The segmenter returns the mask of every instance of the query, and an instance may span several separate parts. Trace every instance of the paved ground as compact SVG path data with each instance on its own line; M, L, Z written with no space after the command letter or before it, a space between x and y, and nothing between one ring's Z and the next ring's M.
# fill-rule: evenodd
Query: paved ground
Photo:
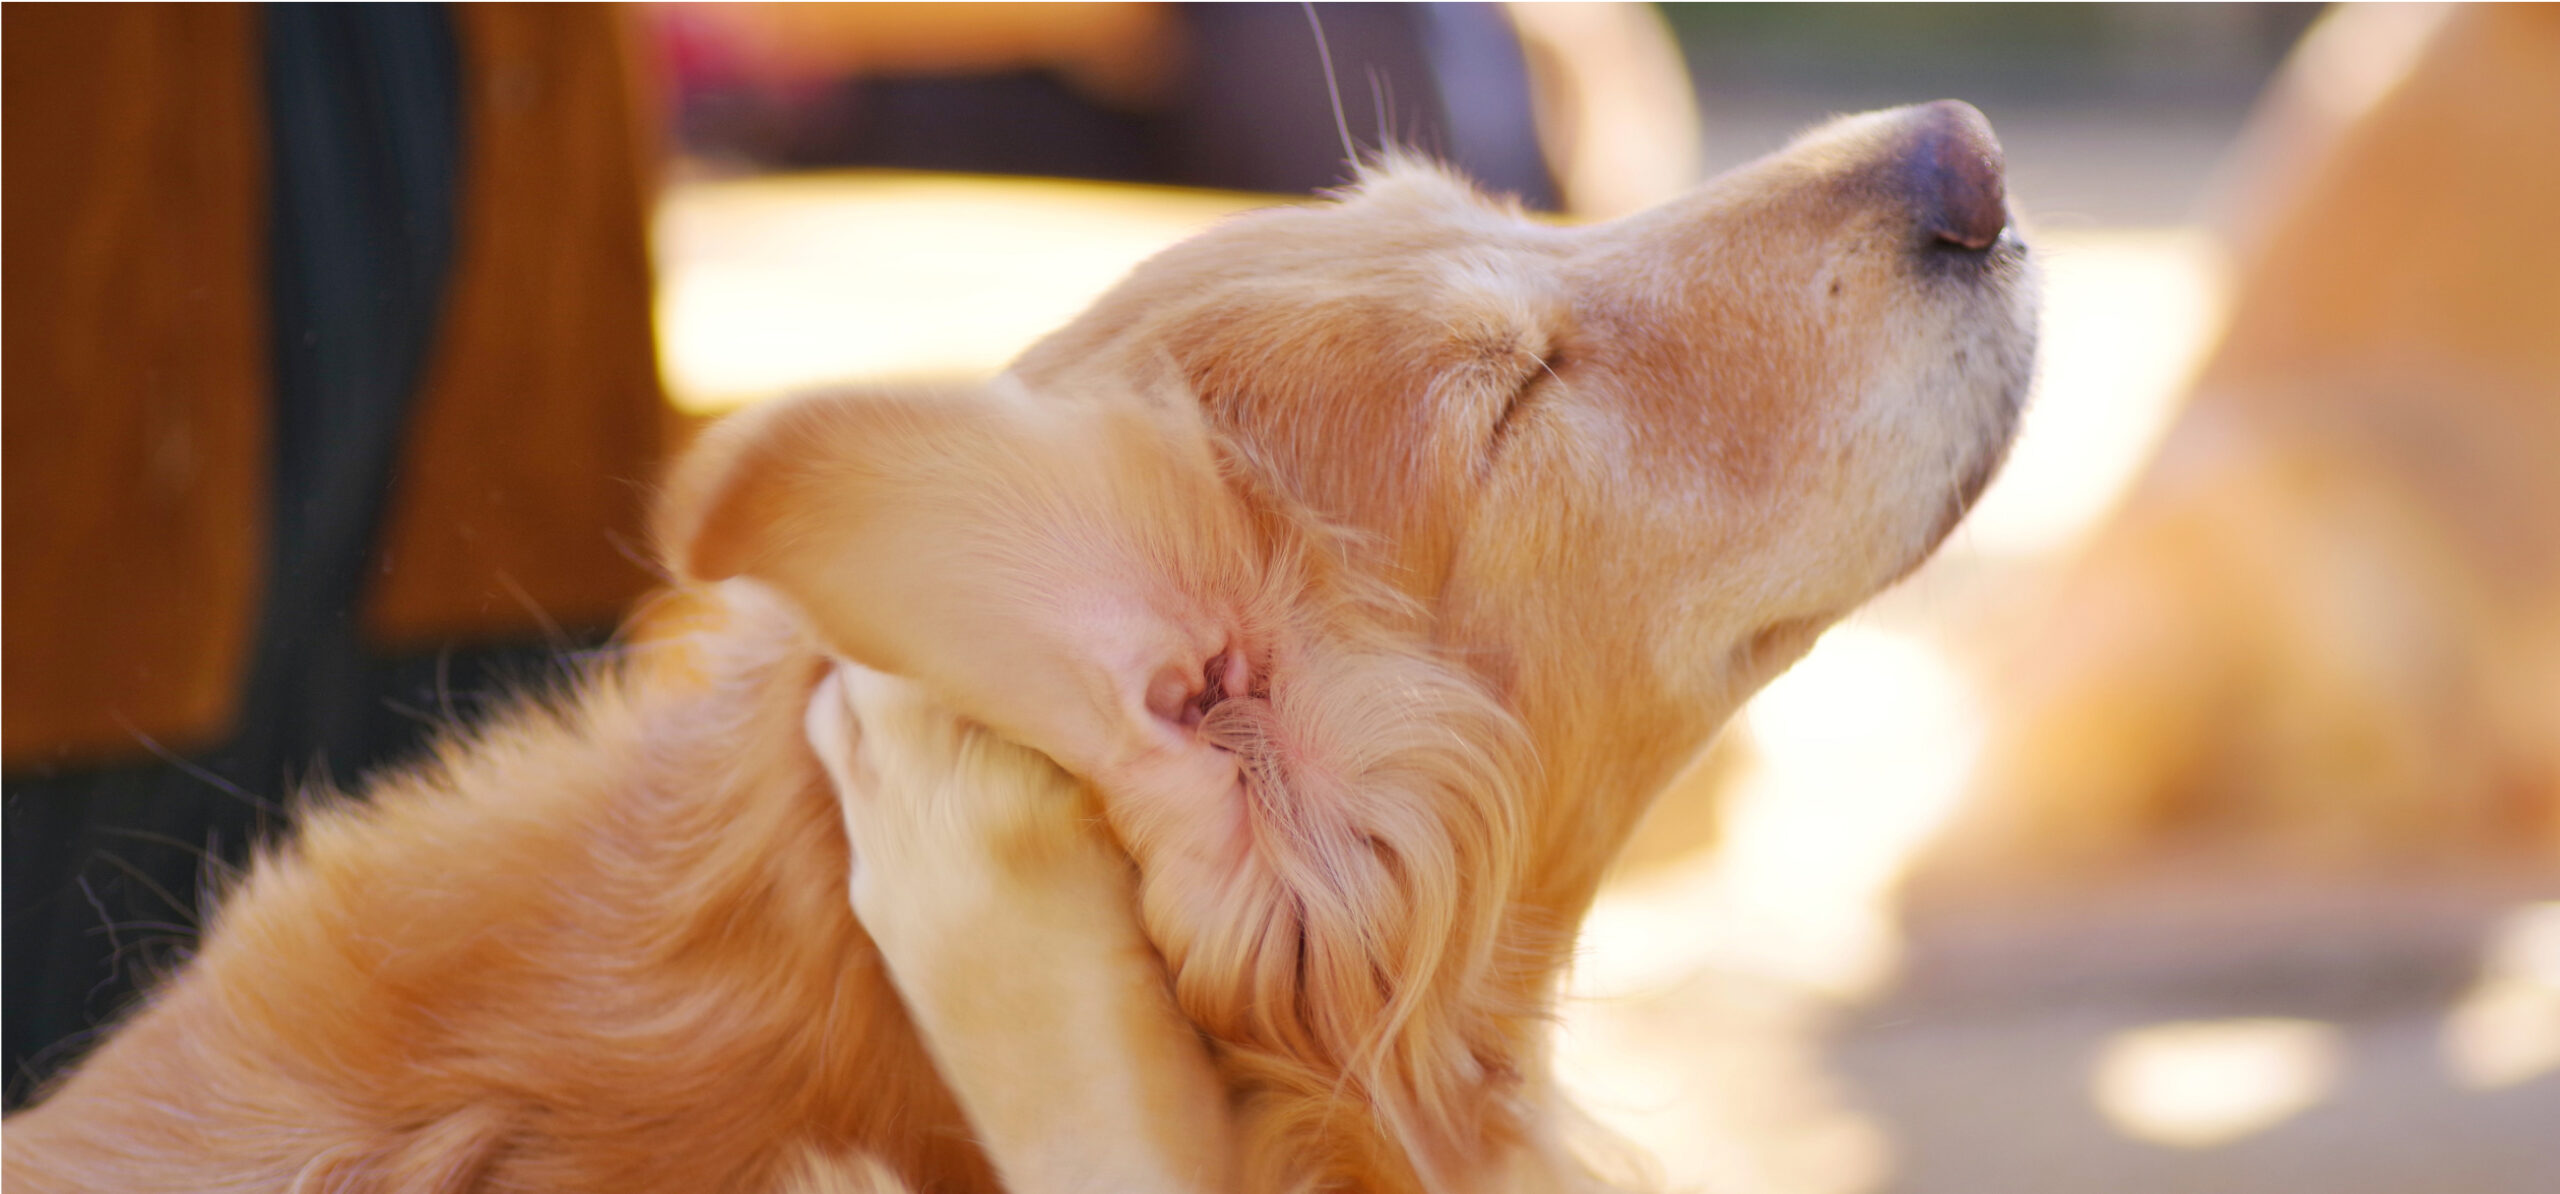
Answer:
M2480 1009L2501 928L2560 886L2510 881L2291 889L2189 880L2148 892L2122 891L2039 910L1929 916L1911 939L1899 978L1871 996L1831 994L1730 951L1677 974L1641 976L1574 1001L1567 1017L1562 1070L1588 1107L1652 1158L1666 1188L1728 1194L2548 1194L2560 1184L2560 975L2545 973L2489 1056L2528 1063L2487 1080L2448 1043L2454 1019ZM2558 970L2560 905L2544 905L2543 967ZM2151 1066L2153 1089L2125 1089L2128 1067Z
M1904 986L1845 1019L1825 1054L1853 1101L1892 1142L1893 1170L1879 1189L1915 1194L2176 1194L2545 1194L2560 1189L2560 1067L2503 1088L2475 1088L2447 1049L2448 1016L2476 995L2484 948L2521 897L2553 895L2553 888L2471 889L2421 885L2327 892L2201 891L2002 926L1945 924L1920 936ZM2296 1111L2207 1147L2181 1147L2142 1140L2094 1097L2100 1057L2129 1034L2160 1023L2261 1022L2278 1017L2326 1038ZM2545 989L2542 1014L2560 1018L2560 989ZM2224 1076L2224 1090L2245 1096L2246 1073Z

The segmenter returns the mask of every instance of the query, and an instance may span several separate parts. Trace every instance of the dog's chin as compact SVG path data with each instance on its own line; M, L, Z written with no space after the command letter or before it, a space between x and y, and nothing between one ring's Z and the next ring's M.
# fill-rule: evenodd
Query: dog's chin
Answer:
M1746 639L1734 652L1731 667L1732 674L1745 691L1753 691L1803 657L1827 628L1837 620L1837 615L1824 615L1784 619L1765 626Z
M1934 520L1916 548L1886 584L1898 583L1927 562L1954 532L1981 499L2002 468L2014 441L2017 404L2003 401L2002 408L2007 413L1986 430L1970 461L1960 466L1955 479L1935 513Z
M1975 506L1999 473L2013 447L2032 384L2037 341L2034 313L2039 287L2033 260L2014 234L2006 233L1990 251L1972 255L1983 259L1965 280L1967 294L1957 306L1954 328L1938 339L1950 348L1935 370L1940 401L1961 419L1950 461L1941 467L1934 491L1945 495L1936 501L1924 533L1892 579L1899 580L1928 560Z
M1906 575L1928 559L1978 503L2004 463L2013 441L2009 426L2004 425L1997 434L1989 437L1972 463L1965 467L1918 554L1904 569L1902 575Z

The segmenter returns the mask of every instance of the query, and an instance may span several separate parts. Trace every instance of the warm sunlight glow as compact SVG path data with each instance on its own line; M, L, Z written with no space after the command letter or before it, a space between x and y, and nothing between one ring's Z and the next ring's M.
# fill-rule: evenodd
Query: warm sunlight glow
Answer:
M2338 1034L2333 1027L2314 1021L2268 1018L2164 1023L2118 1033L2102 1047L2092 1075L2092 1097L2109 1123L2132 1138L2179 1149L2218 1146L2264 1131L2319 1103L2335 1086L2340 1066Z
M2448 1014L2441 1039L2446 1066L2457 1083L2470 1089L2494 1089L2517 1085L2560 1069L2560 901L2530 904L2507 916L2490 938L2479 980Z
M1711 974L1656 993L1615 998L1568 1000L1560 1010L1555 1073L1572 1101L1614 1138L1595 1150L1602 1164L1621 1159L1607 1144L1633 1145L1638 1155L1627 1187L1739 1194L1870 1194L1884 1188L1893 1171L1892 1143L1880 1127L1853 1107L1822 1062L1829 1008L1784 987L1730 974Z
M712 414L789 391L845 381L982 377L995 373L1024 347L1073 316L1141 259L1235 211L1277 201L1266 197L1143 186L883 172L846 172L677 185L660 204L655 233L659 280L656 312L663 374L673 402L689 413Z
M1953 809L1979 743L1979 719L1968 683L1935 649L1917 638L1856 624L1835 627L1803 661L1758 696L1743 714L1757 762L1728 795L1723 843L1705 862L1612 885L1586 920L1573 988L1576 994L1606 996L1659 988L1703 968L1746 973L1840 996L1865 993L1889 977L1895 952L1889 895L1915 851Z
M1973 695L1961 674L1922 639L1855 624L1833 629L1807 658L1755 699L1737 732L1750 734L1755 761L1729 793L1722 846L1699 859L1610 886L1586 920L1565 1011L1558 1076L1594 1118L1650 1153L1670 1187L1796 1194L1858 1194L1883 1187L1891 1172L1891 1144L1875 1124L1845 1104L1820 1059L1830 1007L1875 989L1891 976L1898 953L1889 895L1915 850L1952 809L1980 736Z
M1963 541L1994 555L2031 553L2065 548L2113 507L2151 456L2177 410L2176 401L2223 319L2223 264L2214 240L2199 228L2032 232L2046 264L2046 301L2035 390L2012 455L2001 476L1968 519Z

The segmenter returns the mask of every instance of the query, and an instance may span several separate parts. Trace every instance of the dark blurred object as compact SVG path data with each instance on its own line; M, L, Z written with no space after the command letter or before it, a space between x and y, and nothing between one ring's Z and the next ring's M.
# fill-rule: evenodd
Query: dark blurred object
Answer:
M1939 869L1942 882L2030 876L2066 882L2198 856L2250 870L2389 871L2417 864L2463 872L2520 866L2544 875L2560 856L2560 237L2560 11L2527 5L2340 11L2303 43L2244 141L2238 281L2231 317L2158 461L2086 558L2001 691L1981 803Z
M1301 194L1349 181L1349 168L1316 38L1302 6L1274 4L863 5L676 5L658 14L679 86L677 123L687 153L742 168L891 167L1152 182ZM1373 149L1382 138L1427 151L1539 209L1558 207L1558 190L1540 154L1529 72L1519 36L1499 5L1486 4L1330 4L1317 6L1352 136Z
M56 1050L125 999L146 967L182 956L206 891L280 810L294 777L350 779L412 750L463 701L505 679L539 679L556 650L599 641L648 581L641 508L667 426L651 345L646 223L653 166L630 42L614 10L588 7L280 6L10 6L6 11L7 495L7 1043L13 1097L65 1057Z

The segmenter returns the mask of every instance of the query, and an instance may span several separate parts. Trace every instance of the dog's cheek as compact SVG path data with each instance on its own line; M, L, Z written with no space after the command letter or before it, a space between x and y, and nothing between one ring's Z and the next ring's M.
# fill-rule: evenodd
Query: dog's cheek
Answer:
M1250 848L1246 779L1237 757L1184 735L1096 779L1096 785L1105 795L1106 815L1113 830L1133 858L1151 874L1198 876L1205 883L1240 866Z

